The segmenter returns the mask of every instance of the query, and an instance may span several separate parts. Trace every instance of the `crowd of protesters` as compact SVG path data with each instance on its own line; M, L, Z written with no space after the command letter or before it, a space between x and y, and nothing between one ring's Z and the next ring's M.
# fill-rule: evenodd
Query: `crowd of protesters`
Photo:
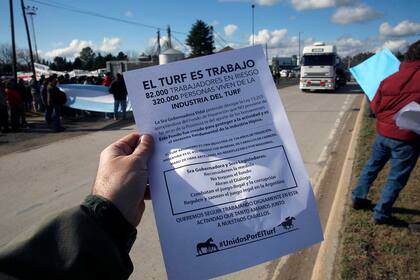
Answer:
M26 120L26 112L44 113L46 123L54 132L60 132L65 130L61 123L62 107L66 102L66 97L65 93L61 91L57 85L64 84L79 84L102 85L110 88L109 93L114 95L115 101L114 119L118 119L118 108L120 105L123 112L123 119L125 119L126 103L127 92L122 78L119 73L115 79L109 71L104 77L99 76L95 77L85 76L75 77L71 77L67 74L58 76L54 74L47 78L43 74L37 82L32 75L31 81L27 82L22 79L8 79L0 80L0 128L2 133L13 132L17 132L30 127Z

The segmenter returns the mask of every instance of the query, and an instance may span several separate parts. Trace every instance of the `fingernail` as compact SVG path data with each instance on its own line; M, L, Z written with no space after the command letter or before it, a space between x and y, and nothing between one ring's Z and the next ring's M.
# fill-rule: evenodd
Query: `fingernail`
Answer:
M140 140L141 142L146 141L151 142L149 141L153 141L153 137L152 136L148 134L145 134L141 136Z

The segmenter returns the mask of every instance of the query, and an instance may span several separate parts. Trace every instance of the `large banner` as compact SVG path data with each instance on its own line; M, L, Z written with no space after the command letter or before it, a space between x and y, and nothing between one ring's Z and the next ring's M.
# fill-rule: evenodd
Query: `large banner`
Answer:
M167 272L170 279L206 279L239 270L277 258L321 241L323 237L315 201L310 182L302 160L283 106L269 70L263 50L258 46L126 72L124 76L132 103L137 126L140 132L153 134L156 143L154 154L149 165L152 200Z
M62 91L66 93L67 97L67 103L64 105L75 109L90 111L111 113L114 112L114 100L113 96L108 91L108 87L96 85L67 84L63 84L58 86ZM127 107L127 112L132 110L130 102L128 102Z

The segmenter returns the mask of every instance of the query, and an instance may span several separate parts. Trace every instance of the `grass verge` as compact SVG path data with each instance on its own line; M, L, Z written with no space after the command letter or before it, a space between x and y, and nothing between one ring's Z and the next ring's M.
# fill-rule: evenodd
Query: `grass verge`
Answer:
M343 229L338 259L338 272L334 278L346 280L353 279L419 279L420 271L420 234L411 233L408 228L385 225L375 225L371 219L372 215L371 211L356 211L350 208L351 200L349 196ZM393 214L397 218L409 223L420 222L420 160L412 173L409 181L394 205ZM375 135L375 120L365 117L364 118L359 137L355 160L353 168L353 174L351 188L355 186L360 172L371 153L371 148ZM382 186L385 184L389 168L389 162L379 175L371 189L369 197L374 202L378 200Z

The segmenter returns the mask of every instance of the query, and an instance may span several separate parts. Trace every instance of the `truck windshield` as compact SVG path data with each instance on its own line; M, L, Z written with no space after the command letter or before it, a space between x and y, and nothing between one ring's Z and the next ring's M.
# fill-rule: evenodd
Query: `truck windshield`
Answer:
M304 55L303 58L303 65L306 66L323 66L334 65L334 56L333 54L329 54L327 55Z

